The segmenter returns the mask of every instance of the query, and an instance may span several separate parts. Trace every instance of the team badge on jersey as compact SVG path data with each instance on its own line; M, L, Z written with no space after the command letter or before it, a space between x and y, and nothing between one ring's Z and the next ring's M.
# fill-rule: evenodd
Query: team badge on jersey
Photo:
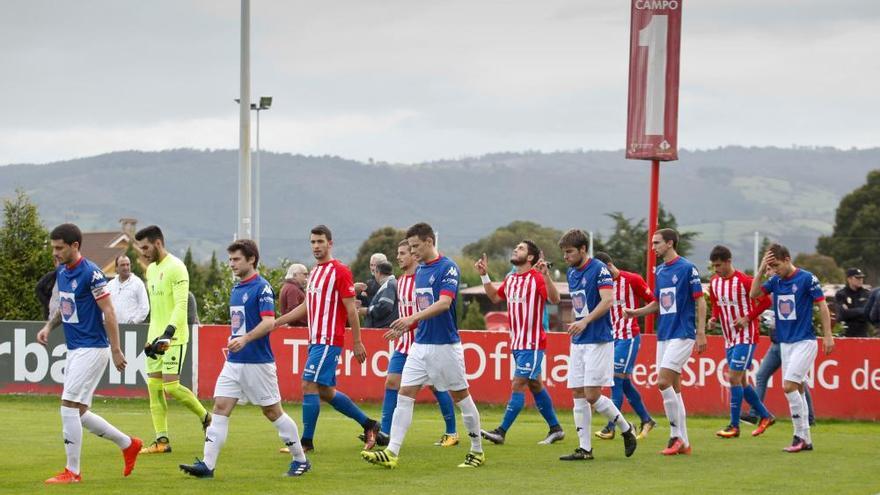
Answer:
M777 310L780 320L796 320L797 316L795 304L795 296L793 295L779 295L777 298Z
M418 288L415 290L416 296L416 304L419 311L423 311L429 307L434 303L434 298L432 288L428 287L429 288Z
M230 306L230 322L232 335L239 336L246 334L246 328L244 306Z
M63 322L75 324L79 322L77 308L74 294L69 292L63 292L59 291L59 300L60 310Z
M587 304L586 291L584 290L578 290L571 293L572 306L573 312L575 318L581 318L586 317L589 313L589 309Z
M659 296L660 313L661 315L675 313L677 312L676 297L676 287L670 287L668 288L661 288Z

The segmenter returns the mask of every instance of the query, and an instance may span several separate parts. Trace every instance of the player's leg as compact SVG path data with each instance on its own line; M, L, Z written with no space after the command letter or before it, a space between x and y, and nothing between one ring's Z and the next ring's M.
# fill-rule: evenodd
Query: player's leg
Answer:
M185 345L173 345L160 357L162 361L162 375L164 391L184 406L199 418L203 430L207 429L211 422L211 415L201 403L192 391L188 388L180 383L179 376L182 369L185 357Z
M203 446L203 456L201 460L197 458L193 464L180 464L179 468L185 473L195 477L204 478L212 478L220 452L228 436L229 417L238 401L245 398L243 376L247 365L240 363L233 363L226 361L217 379L214 390L214 399L212 419L210 425L206 428Z
M154 441L149 445L140 450L142 454L171 453L167 420L167 413L168 409L162 376L162 367L163 363L161 355L156 358L145 357L145 366L147 373L147 383L150 412L155 434Z
M780 344L772 342L760 364L755 376L755 391L759 400L764 401L767 388L769 381L772 376L781 366ZM752 408L747 416L741 419L756 425L758 421L757 411Z
M748 347L748 354L746 358L746 366L742 373L740 381L742 385L743 395L744 400L750 405L752 410L758 415L758 427L752 432L752 436L757 436L762 434L771 426L775 423L775 419L758 396L755 390L748 381L747 370L751 369L754 352L757 346L751 343Z
M308 355L302 371L302 390L303 394L302 411L303 432L301 441L306 452L314 450L314 445L313 441L320 412L319 380L325 386L335 386L335 372L337 364L338 355L334 356L333 347L321 344L311 344L308 348Z
M658 378L658 384L662 394L666 411L673 433L667 448L660 452L665 455L687 454L691 452L686 422L686 410L681 391L681 371L687 362L692 352L696 340L690 339L672 339L664 342L662 346L658 342L658 366L660 370Z
M783 450L792 453L808 450L812 450L812 446L807 404L803 392L804 383L808 372L813 366L817 352L817 346L813 339L789 344L781 343L781 350L783 374L783 389L789 404L794 430L794 438L792 444Z
M815 425L815 417L812 400L811 394L809 386L805 382L804 387L804 396L807 404L808 410L808 424L811 426Z
M678 448L672 449L676 442L681 442L679 427L679 404L674 386L675 379L678 374L675 370L663 367L664 359L668 345L670 341L657 341L656 360L656 364L658 372L657 384L661 394L665 413L670 426L670 436L667 448L660 452L665 454L677 452Z
M539 370L536 375L528 381L528 386L535 402L536 407L543 417L549 428L548 433L543 440L538 442L539 445L549 445L562 440L565 438L565 433L558 420L552 400L541 379L541 373Z
M326 402L339 412L355 421L362 427L365 438L365 450L369 450L375 445L379 430L379 423L369 417L344 393L336 389L336 371L342 352L342 347L329 345L325 362L317 374L317 388L320 399ZM326 366L327 361L334 364L331 366Z
M435 446L448 447L458 445L459 441L459 437L457 432L454 403L451 396L448 391L439 391L431 385L430 389L438 402L439 408L445 424L445 432L438 441L434 443Z
M380 423L380 434L387 437L390 433L391 422L394 410L397 404L398 391L400 387L400 378L407 355L397 351L394 352L389 360L385 384L385 392L382 407L382 413Z
M591 416L592 412L586 398L584 390L585 378L585 353L586 345L570 343L569 366L567 381L567 386L571 391L573 399L573 407L572 411L575 428L578 439L578 445L573 453L559 457L561 461L593 460L590 427Z
M622 409L624 394L624 383L626 366L634 350L634 344L633 339L614 339L614 352L613 361L614 371L613 384L611 390L611 399L618 410ZM614 438L615 434L615 424L610 421L600 430L595 432L595 436L599 438L609 440Z
M539 350L513 350L515 367L511 393L501 424L495 429L491 431L482 430L481 434L484 438L495 444L504 444L506 432L510 429L525 404L525 394L528 387L528 383L538 362L538 356Z
M637 447L634 428L630 423L626 421L621 412L609 398L601 394L601 387L612 386L614 366L613 362L614 352L614 342L587 344L587 353L584 358L585 366L584 391L587 402L594 407L596 411L619 428L623 437L626 457L630 457L635 451Z
M485 461L482 445L480 414L470 394L466 377L462 343L453 344L436 346L436 359L432 359L428 364L429 380L438 390L448 390L453 400L461 413L463 423L470 439L471 445L470 450L463 463L457 467L469 468L481 466Z
M743 385L744 370L746 369L746 365L747 353L742 351L749 345L738 344L733 346L727 347L725 351L728 370L729 392L729 405L730 417L729 424L724 428L716 432L716 437L721 438L735 438L740 436L740 412L744 394Z

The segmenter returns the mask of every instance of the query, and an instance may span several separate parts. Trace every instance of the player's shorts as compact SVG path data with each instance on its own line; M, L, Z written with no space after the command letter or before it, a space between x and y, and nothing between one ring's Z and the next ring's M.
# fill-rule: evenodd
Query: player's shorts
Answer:
M637 358L640 347L640 334L630 339L616 339L614 342L614 374L631 374Z
M756 346L755 344L737 344L726 349L726 355L728 367L731 371L744 371L752 368L752 360Z
M424 344L414 343L411 347L402 372L401 387L420 386L430 383L437 391L460 391L468 388L466 377L462 343L448 344Z
M64 382L62 396L62 400L74 402L90 406L92 402L92 398L110 360L111 354L109 347L101 347L97 348L77 348L67 352L64 375Z
M390 358L388 367L387 374L402 374L403 369L407 359L408 355L395 350Z
M657 341L656 358L657 369L664 368L680 373L685 364L686 364L692 353L695 343L695 339L682 339L671 339L663 341Z
M308 350L308 356L302 374L302 381L313 382L324 386L333 387L336 385L336 372L342 351L342 347L323 344L310 344Z
M147 373L160 373L164 375L180 375L186 355L186 344L171 345L162 355L158 355L156 359L145 357L145 364Z
M613 386L614 364L613 366L614 342L603 342L605 343L577 344L571 343L570 348L570 356L568 368L568 388L598 387Z
M226 361L217 379L214 392L214 397L225 397L237 399L261 406L270 406L281 401L277 378L277 372L275 363L237 363Z
M790 343L780 343L783 380L797 383L801 383L805 382L807 374L813 367L818 351L817 341L813 339Z
M515 362L514 376L528 379L529 380L540 380L541 376L542 366L545 350L534 349L536 350L512 350Z

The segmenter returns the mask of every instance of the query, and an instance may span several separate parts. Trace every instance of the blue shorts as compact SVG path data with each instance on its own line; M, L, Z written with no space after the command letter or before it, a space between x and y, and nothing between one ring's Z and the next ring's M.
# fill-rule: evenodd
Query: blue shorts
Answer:
M631 374L637 358L640 347L640 335L636 335L633 339L616 339L614 342L614 374Z
M726 355L728 366L731 371L744 371L752 368L752 360L756 346L755 344L737 344L726 349Z
M408 355L395 350L390 358L387 371L387 374L402 374L403 369L407 359Z
M530 380L538 380L541 378L542 364L544 357L544 350L512 350L516 365L514 376L526 378Z
M342 350L342 347L322 344L310 344L308 350L308 355L306 363L302 373L302 380L316 383L320 385L332 387L336 385L336 372Z

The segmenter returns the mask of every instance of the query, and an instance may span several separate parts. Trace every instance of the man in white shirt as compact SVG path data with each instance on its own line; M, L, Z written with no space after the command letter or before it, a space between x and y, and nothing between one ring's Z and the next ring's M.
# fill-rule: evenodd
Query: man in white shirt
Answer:
M118 323L124 323L135 324L144 322L149 312L149 301L144 282L136 275L131 272L131 260L125 255L121 255L115 260L117 276L108 283L108 287Z

